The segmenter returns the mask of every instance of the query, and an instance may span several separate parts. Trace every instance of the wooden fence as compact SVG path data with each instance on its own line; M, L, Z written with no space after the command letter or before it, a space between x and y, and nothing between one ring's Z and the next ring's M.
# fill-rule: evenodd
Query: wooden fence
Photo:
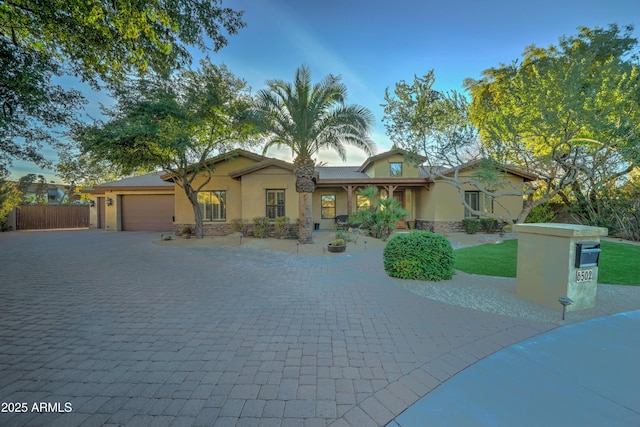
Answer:
M48 229L73 228L89 228L89 206L61 205L24 205L16 208L16 229L21 230Z

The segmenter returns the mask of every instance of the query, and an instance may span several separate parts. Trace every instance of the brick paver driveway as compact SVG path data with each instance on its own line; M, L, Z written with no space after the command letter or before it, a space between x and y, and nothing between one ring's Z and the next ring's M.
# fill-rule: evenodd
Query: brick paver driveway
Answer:
M146 233L117 233L84 231L17 232L0 234L0 399L3 403L0 425L48 425L194 426L227 425L268 426L383 425L450 376L487 355L516 342L549 329L549 325L476 312L417 297L399 288L383 271L381 250L369 250L357 255L309 257L239 248L167 248L150 243L159 235Z

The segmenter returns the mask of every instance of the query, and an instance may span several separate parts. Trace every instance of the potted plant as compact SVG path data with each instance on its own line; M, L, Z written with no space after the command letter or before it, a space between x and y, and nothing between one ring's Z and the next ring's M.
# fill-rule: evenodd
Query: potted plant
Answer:
M190 226L186 225L182 227L181 232L181 236L185 239L190 239L191 235L191 230Z
M513 231L513 226L509 224L505 224L502 229L500 233L500 236L503 237L506 235L510 235Z
M344 252L346 248L346 245L344 239L338 239L340 238L333 240L332 242L328 244L328 248L329 252L333 252L335 253L340 252Z

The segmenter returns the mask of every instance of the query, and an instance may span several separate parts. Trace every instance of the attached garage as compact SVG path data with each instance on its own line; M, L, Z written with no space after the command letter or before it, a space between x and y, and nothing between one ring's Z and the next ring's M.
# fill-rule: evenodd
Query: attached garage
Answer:
M174 199L174 195L122 195L120 204L121 208L121 221L123 231L171 231L173 227Z
M93 188L85 189L81 191L90 195L91 202L90 217L90 228L101 228L107 231L173 231L174 225L174 183L163 181L160 177L164 172L155 172L149 174L132 177L99 185Z

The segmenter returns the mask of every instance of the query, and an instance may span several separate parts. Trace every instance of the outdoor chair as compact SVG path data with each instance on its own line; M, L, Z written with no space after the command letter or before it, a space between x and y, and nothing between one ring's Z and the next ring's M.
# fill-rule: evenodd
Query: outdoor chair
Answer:
M339 215L335 217L336 228L341 229L346 229L349 227L348 216L349 215Z

